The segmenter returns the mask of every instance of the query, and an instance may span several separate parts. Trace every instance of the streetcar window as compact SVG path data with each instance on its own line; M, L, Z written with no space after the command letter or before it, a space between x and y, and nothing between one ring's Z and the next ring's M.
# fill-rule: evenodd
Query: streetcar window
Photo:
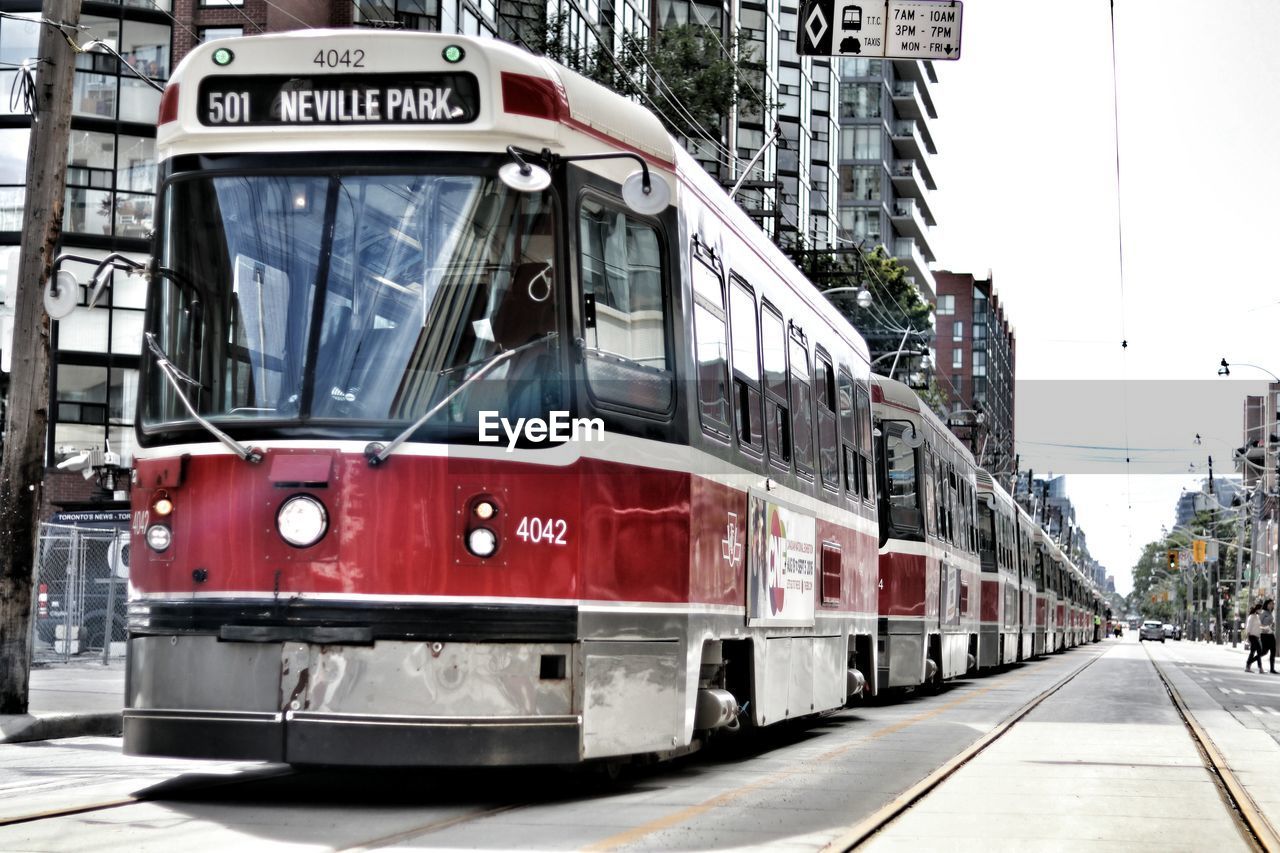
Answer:
M937 488L937 467L936 456L927 442L923 447L921 457L922 461L921 472L923 479L922 497L924 501L922 508L927 533L931 536L939 535L938 517L939 507Z
M845 490L852 496L864 496L861 445L862 436L859 430L853 380L845 370L841 369L838 375L838 395L841 441L841 462L843 470Z
M732 365L736 428L740 444L757 452L762 451L764 441L761 408L761 375L758 327L754 294L745 284L734 278L730 288L730 324L732 335Z
M373 175L216 175L175 181L168 185L152 322L157 341L179 369L195 379L189 392L195 410L212 418L286 421L412 421L467 382L467 386L422 429L449 433L450 440L478 442L478 411L495 409L505 417L537 417L560 408L554 198L550 193L513 193L492 176L452 172L445 174L411 172ZM151 369L143 427L190 420L184 406L157 371ZM489 363L496 354L519 347L518 355L496 366ZM487 364L492 370L469 382Z
M839 545L832 543L824 542L821 546L821 583L822 605L827 606L837 606L841 603L842 595L842 555Z
M668 355L666 304L664 298L661 243L656 227L592 197L581 201L579 220L584 329L587 351L586 372L591 391L600 400L657 412L667 412L672 400L673 384Z
M703 261L696 258L693 262L694 330L697 365L697 389L701 425L705 431L728 437L728 425L727 332L721 276Z
M833 489L839 489L839 451L838 432L835 408L835 377L829 357L819 349L815 355L815 373L814 386L816 393L817 411L819 471L822 483Z
M891 428L884 441L885 453L885 468L888 493L890 522L897 538L923 538L917 484L917 452L906 444L901 427Z
M812 390L809 383L810 379L808 356L805 343L792 337L789 350L790 376L793 428L793 444L795 461L797 470L803 473L813 473L813 423Z
M765 431L766 443L771 461L783 467L788 467L791 459L791 429L786 362L786 336L781 316L767 301L762 303L761 318L761 347L765 384Z
M993 572L997 570L999 562L999 556L997 552L999 547L995 527L997 519L992 509L984 503L979 503L978 507L979 523L979 550L982 571Z
M875 498L875 486L872 465L872 435L870 398L868 389L860 384L856 390L856 417L859 437L857 442L861 461L860 467L862 474L862 494L867 502L873 502Z

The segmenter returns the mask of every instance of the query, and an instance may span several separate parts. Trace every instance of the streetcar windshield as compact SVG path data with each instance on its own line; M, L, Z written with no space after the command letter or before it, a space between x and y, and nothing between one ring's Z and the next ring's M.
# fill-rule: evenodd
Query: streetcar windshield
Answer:
M226 421L353 421L412 422L465 382L497 354L520 346L522 350L462 389L428 424L475 438L479 411L495 411L508 418L544 416L560 404L553 200L549 193L516 193L491 176L471 174L317 175L216 175L172 182L166 193L152 331L174 365L192 380L186 395L204 418ZM190 420L177 395L153 369L142 423L152 427Z

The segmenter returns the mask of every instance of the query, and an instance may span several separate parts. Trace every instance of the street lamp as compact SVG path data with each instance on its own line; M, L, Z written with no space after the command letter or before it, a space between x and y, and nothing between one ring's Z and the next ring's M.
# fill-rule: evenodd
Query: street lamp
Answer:
M856 304L864 310L870 307L873 302L873 297L866 285L862 284L858 286L844 286L831 288L819 291L829 297L834 294L853 292L856 293ZM903 354L907 338L912 333L921 334L922 330L911 329L908 323L908 319L904 317L903 335L898 347L893 354L894 360L887 375L891 378L896 370L899 356Z
M858 286L844 286L832 288L820 291L824 295L830 296L832 294L851 292L855 292L856 296L855 301L859 308L868 309L874 301L871 293L867 287L863 284Z
M1237 362L1236 367L1248 367L1259 370L1269 375L1274 382L1280 383L1280 378L1274 373L1256 364ZM1218 376L1230 376L1230 369L1231 365L1224 356L1219 363Z

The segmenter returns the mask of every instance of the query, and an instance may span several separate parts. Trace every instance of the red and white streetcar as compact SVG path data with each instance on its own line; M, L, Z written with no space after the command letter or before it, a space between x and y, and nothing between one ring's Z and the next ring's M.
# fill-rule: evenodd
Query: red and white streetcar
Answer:
M979 668L997 667L1020 660L1021 603L1022 579L1015 503L1005 490L998 485L987 471L978 468L976 475L979 550L981 565L981 614L978 661Z
M963 675L977 667L980 595L975 499L975 468L971 454L907 385L876 375L873 387L873 422L878 433L877 456L881 494L881 536L879 582L879 623L877 684L881 688L913 687Z
M492 39L347 30L299 32L199 45L173 74L163 98L157 139L161 184L148 309L135 473L125 748L129 753L321 763L415 765L557 763L686 752L715 729L767 725L842 707L876 669L877 531L868 356L862 339L643 108L559 66ZM927 417L939 500L911 517L928 519L931 585L943 582L939 662L945 675L963 673L978 628L972 461Z

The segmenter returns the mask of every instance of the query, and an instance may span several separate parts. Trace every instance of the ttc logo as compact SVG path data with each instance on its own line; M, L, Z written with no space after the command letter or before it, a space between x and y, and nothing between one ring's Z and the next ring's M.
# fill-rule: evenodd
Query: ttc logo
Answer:
M726 537L722 541L722 555L731 567L736 567L741 563L743 552L743 545L739 540L737 517L736 513L729 512L726 528Z

